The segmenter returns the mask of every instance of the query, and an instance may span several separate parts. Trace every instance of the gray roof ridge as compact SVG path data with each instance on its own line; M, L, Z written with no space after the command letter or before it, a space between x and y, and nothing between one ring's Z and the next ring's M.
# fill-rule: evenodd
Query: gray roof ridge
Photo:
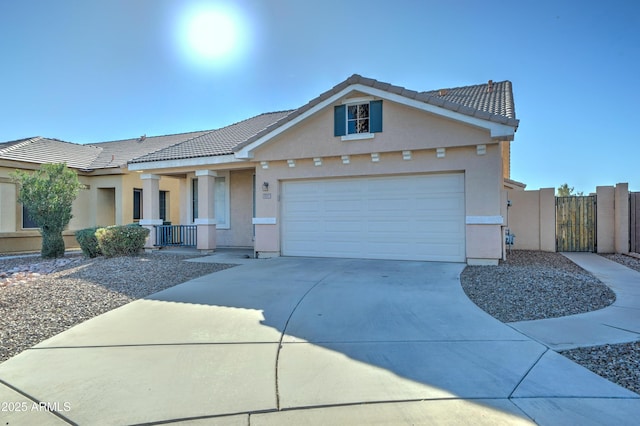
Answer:
M175 133L171 133L160 135L146 136L145 134L145 139L150 139L164 137L178 136L183 135L195 133L201 133L206 134L216 129L211 130L201 130L181 132ZM140 137L136 137L132 138L128 138L112 140L99 142L92 142L83 145L89 146L93 146L113 143L130 141L136 139L140 139Z

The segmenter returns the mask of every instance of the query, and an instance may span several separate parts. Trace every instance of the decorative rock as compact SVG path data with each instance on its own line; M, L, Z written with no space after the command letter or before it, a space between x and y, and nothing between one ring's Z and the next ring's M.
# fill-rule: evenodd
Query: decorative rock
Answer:
M37 258L0 259L0 269L8 276L0 280L0 362L5 360L40 342L77 324L129 302L191 279L232 266L223 264L183 262L189 256L160 253L134 257L84 259L80 257L70 257L54 261Z

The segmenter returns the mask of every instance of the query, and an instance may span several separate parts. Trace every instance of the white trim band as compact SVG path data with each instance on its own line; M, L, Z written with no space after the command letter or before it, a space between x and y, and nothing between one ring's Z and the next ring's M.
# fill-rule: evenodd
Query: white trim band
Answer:
M252 224L255 225L275 225L276 223L276 218L274 217L258 217L252 219Z
M496 216L466 216L466 224L471 225L502 225L504 221L503 216L498 215Z
M341 135L341 140L344 141L361 140L368 139L372 139L375 137L375 133L352 133L354 134L350 134L342 136Z
M207 176L217 177L218 175L216 171L208 170L197 170L196 169L195 174L196 177Z
M344 99L342 102L342 105L359 104L360 104L372 101L375 99L373 96L366 96L362 97L357 97Z
M163 224L163 220L159 219L141 219L138 223L139 225L144 226L148 226L161 225Z
M215 218L212 219L208 218L197 218L194 220L194 224L197 225L217 225L217 222Z
M156 174L141 174L140 177L141 180L159 180L160 178L160 176Z

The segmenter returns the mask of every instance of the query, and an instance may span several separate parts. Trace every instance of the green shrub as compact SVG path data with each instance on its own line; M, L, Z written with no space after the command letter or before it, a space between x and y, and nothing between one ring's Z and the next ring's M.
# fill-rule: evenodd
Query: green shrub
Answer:
M28 172L21 170L16 170L9 176L20 186L18 201L22 203L31 218L38 227L42 236L42 242L41 257L46 258L52 258L63 257L65 253L65 245L62 233L72 217L72 204L78 193L80 185L76 172L67 168L65 163L57 164L42 164L39 170L32 172Z
M98 229L95 234L98 242L99 247L104 256L108 257L134 255L138 253L144 246L146 239L149 235L149 229L136 225L127 225L123 226L117 225Z
M76 240L77 240L84 255L90 258L94 258L102 254L96 235L96 231L101 228L95 227L80 230L75 233Z

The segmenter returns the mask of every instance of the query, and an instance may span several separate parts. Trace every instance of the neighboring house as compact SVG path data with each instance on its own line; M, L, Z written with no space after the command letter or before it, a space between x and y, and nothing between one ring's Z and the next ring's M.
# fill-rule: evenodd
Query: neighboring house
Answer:
M17 202L18 189L9 176L15 169L36 170L44 163L64 162L78 173L82 187L72 209L73 218L63 235L67 247L78 247L73 231L88 227L130 223L139 221L142 209L141 199L142 183L138 174L127 170L127 162L133 158L195 137L207 132L194 132L177 135L134 139L88 145L83 145L40 137L29 138L0 144L0 253L40 250L41 241L40 234L21 204ZM161 216L168 221L179 220L180 197L175 182L167 180L161 187L164 206Z
M511 83L507 81L420 93L355 75L295 110L264 114L214 131L80 146L70 157L90 157L98 148L102 151L88 164L69 165L81 171L81 180L90 186L89 195L80 196L76 207L86 206L86 217L75 224L103 224L99 218L106 198L114 206L113 223L131 223L133 191L139 185L142 211L139 223L154 230L168 219L161 216L162 188L170 188L171 223L197 227L197 248L210 251L219 246L253 248L257 256L307 256L467 262L471 264L495 264L503 255L507 188L523 187L510 179L510 145L517 128ZM0 166L7 167L7 153L15 143L0 144ZM140 146L148 142L155 148L133 152L129 145ZM162 236L152 231L147 247L153 247ZM115 196L97 193L97 189L113 188ZM110 186L101 183L100 179L119 181ZM0 180L3 192L9 184Z

